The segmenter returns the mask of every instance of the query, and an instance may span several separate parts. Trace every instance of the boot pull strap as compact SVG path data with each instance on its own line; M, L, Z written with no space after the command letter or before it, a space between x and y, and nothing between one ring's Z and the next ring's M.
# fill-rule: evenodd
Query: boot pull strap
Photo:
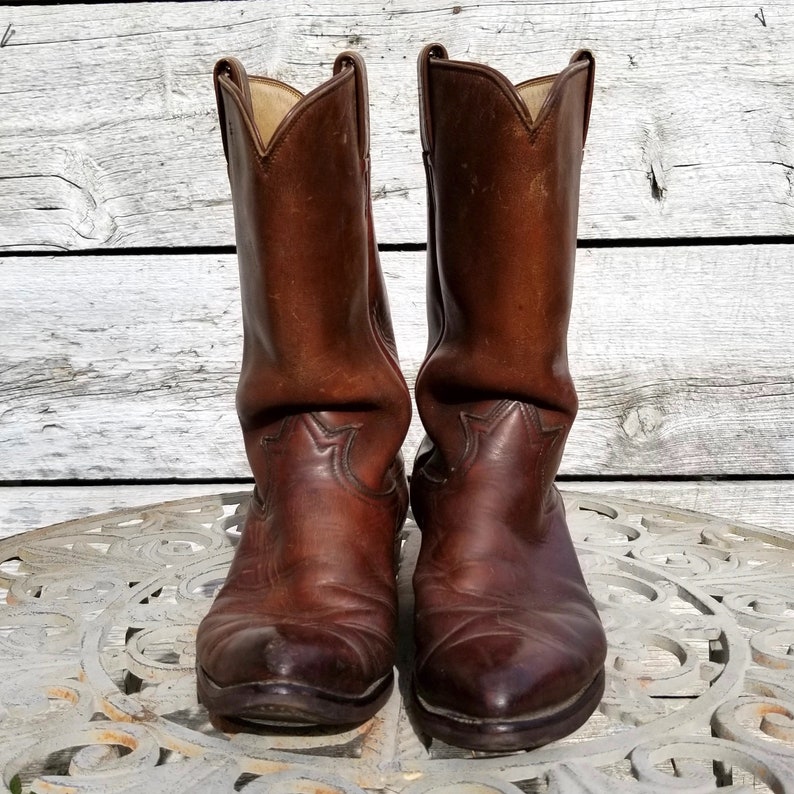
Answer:
M251 103L250 89L247 74L241 62L233 57L226 57L216 63L213 72L213 81L218 111L223 148L225 157L228 163L229 159L225 105L221 90L220 81L222 77L229 79L242 93L249 107Z
M588 50L582 49L576 52L571 58L570 63L580 62L584 61L588 62L588 77L584 110L583 135L582 145L584 149L585 144L589 127L589 123L594 89L595 71L595 59L593 53Z
M346 51L339 54L334 62L333 75L340 73L343 68L352 67L354 71L356 98L357 120L359 147L359 153L362 160L367 160L369 155L370 143L368 104L368 87L365 63L359 54L351 51Z
M418 82L420 113L420 134L423 149L426 155L431 152L433 144L432 125L429 91L429 66L431 59L448 59L447 49L439 43L433 43L424 47L420 54L418 61Z

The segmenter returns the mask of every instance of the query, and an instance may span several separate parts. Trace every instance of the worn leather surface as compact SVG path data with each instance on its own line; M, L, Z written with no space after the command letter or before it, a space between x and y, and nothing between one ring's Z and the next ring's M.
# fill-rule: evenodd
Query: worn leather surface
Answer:
M226 582L199 628L197 642L198 664L218 687L273 682L356 700L392 674L396 632L395 539L407 508L407 488L399 451L410 421L410 398L398 365L371 221L367 92L363 61L349 52L336 59L333 77L297 102L267 141L261 140L252 115L249 81L239 61L227 58L216 65L215 84L233 199L242 299L244 343L237 407L256 490Z
M605 636L568 533L562 501L553 483L578 402L568 367L566 340L572 295L580 172L591 98L594 63L591 54L580 51L555 79L541 110L533 119L520 95L504 76L487 66L451 61L441 45L430 45L419 58L420 110L428 185L429 223L428 280L429 348L416 383L416 401L428 438L415 462L410 498L423 538L414 580L416 604L415 692L428 709L468 718L511 721L550 714L583 691L603 671Z

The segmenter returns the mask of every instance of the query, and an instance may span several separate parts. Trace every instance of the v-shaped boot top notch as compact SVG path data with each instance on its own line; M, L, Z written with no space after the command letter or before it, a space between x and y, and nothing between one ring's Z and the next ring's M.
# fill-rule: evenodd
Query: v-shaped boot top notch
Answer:
M248 77L251 101L251 114L263 145L267 147L276 130L284 118L303 96L299 91L283 83L272 79L261 77Z
M535 78L514 84L502 73L485 64L453 60L449 58L446 48L439 44L432 44L425 47L419 57L420 106L424 108L425 119L422 130L424 150L432 148L432 132L429 128L429 111L427 95L431 64L479 75L488 79L508 97L518 115L524 119L530 128L538 128L554 104L555 96L560 94L573 77L584 70L588 71L587 85L585 91L585 117L583 143L586 137L594 76L594 59L592 53L586 50L579 50L573 54L567 66L558 73Z
M226 58L216 64L216 87L221 83L234 95L253 128L252 132L263 150L267 148L276 131L289 112L304 96L300 91L280 81L270 78L258 76L249 76L240 62L233 58ZM222 105L219 98L219 108L223 117Z
M531 80L516 86L516 90L526 105L529 115L530 121L535 120L540 114L541 109L554 83L556 75L544 77Z
M363 59L355 53L343 52L338 55L334 63L332 76L312 90L305 94L281 81L262 76L249 76L240 61L232 57L223 58L216 63L214 75L224 149L228 159L228 144L225 126L226 113L223 94L236 103L243 116L244 123L260 156L265 156L270 148L276 144L281 132L287 129L296 117L314 103L333 94L352 78L355 82L357 119L359 128L359 147L362 158L367 156L369 144L367 109L368 102L367 93L366 70Z

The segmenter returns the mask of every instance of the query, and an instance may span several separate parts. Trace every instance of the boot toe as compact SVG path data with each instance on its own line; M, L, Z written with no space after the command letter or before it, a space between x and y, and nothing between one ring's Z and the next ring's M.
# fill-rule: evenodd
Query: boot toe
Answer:
M357 724L373 716L390 695L393 678L391 663L394 652L392 640L376 630L353 622L350 616L345 620L331 618L321 623L285 619L266 614L218 608L207 615L199 627L197 639L197 684L199 699L206 708L214 725L222 730L237 731L241 722L247 731L259 725L300 726Z
M249 684L278 684L316 690L343 697L362 696L377 682L390 673L392 653L387 638L374 638L357 627L348 624L318 625L262 621L260 616L240 616L236 622L226 615L218 620L206 619L200 632L199 655L204 673L219 687L231 687Z
M511 621L490 614L475 621L462 621L466 627L465 636L452 637L440 644L416 666L415 691L427 708L458 715L460 719L508 722L534 720L563 709L589 687L602 671L605 647L601 626L590 610L572 608L561 614L535 615L528 625L506 628L504 624Z

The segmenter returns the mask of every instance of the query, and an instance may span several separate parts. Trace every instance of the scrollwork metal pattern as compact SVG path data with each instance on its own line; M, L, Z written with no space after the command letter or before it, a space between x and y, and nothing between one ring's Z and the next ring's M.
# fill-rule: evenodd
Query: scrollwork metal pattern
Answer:
M416 794L515 794L522 792L638 794L666 791L709 792L716 790L794 792L794 537L661 506L568 494L566 500L572 531L609 637L607 690L599 709L581 730L563 741L526 753L480 757L418 737L400 694L410 665L410 572L420 543L419 533L410 522L405 533L401 579L402 646L398 666L400 686L379 716L354 730L227 735L211 727L194 694L195 630L227 568L247 500L246 494L226 494L113 513L50 527L0 541L0 581L7 603L0 616L0 769L6 788L16 776L25 791L86 793L179 791L361 794L376 791Z

